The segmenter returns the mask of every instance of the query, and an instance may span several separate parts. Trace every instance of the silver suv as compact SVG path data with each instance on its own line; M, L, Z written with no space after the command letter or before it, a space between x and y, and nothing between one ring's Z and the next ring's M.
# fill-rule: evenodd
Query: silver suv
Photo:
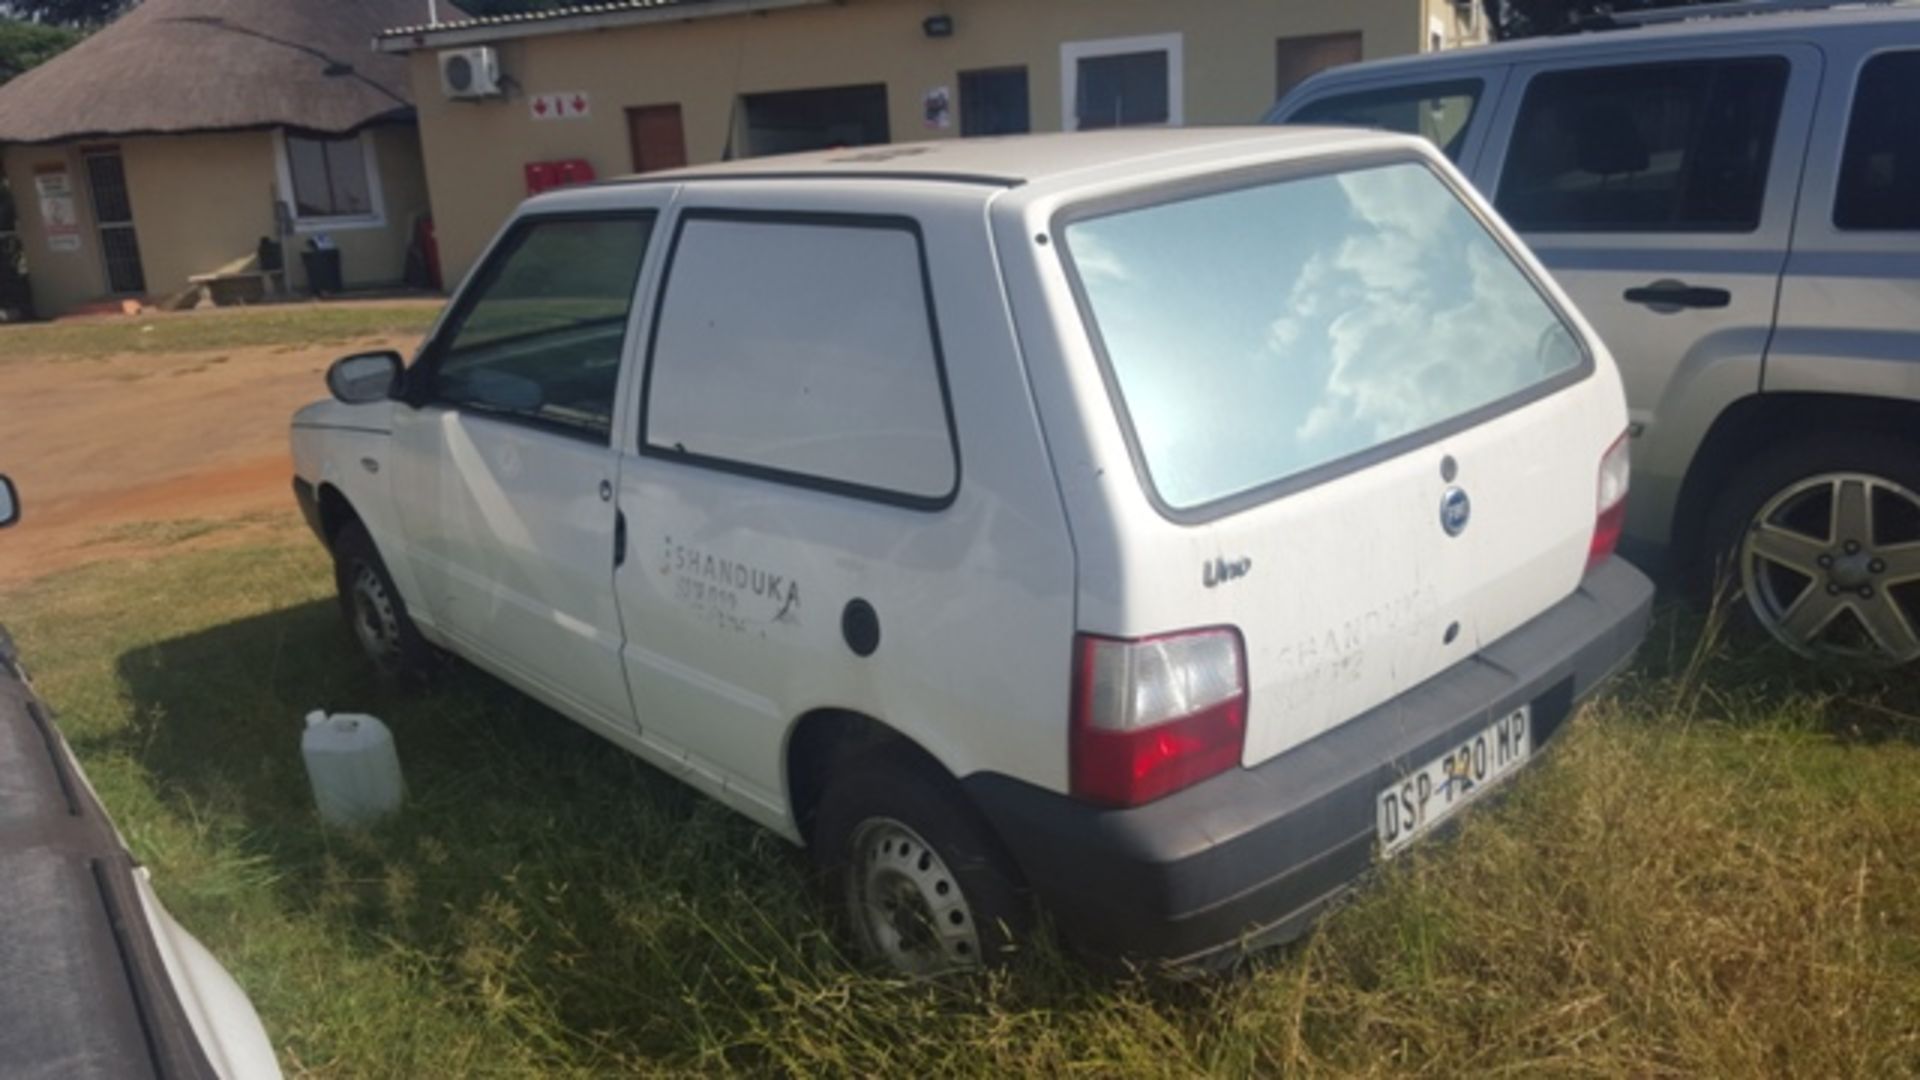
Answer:
M1724 572L1742 590L1756 619L1787 646L1814 658L1895 666L1920 659L1920 9L1887 7L1788 14L1743 4L1739 15L1620 19L1598 32L1343 67L1308 80L1274 108L1268 121L1379 127L1428 136L1476 182L1549 267L1617 356L1630 401L1635 474L1627 544L1702 582Z

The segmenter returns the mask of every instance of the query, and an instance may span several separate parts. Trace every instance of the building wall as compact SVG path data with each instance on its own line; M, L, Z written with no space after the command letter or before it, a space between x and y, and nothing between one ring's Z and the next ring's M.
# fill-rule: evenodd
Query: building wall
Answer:
M211 272L253 254L261 237L272 235L275 182L272 140L268 132L240 132L202 135L120 139L149 297L166 297L188 289L190 276ZM105 292L104 272L97 291Z
M436 222L449 287L465 272L525 193L523 166L529 162L584 157L601 177L632 171L626 108L680 103L691 163L721 160L735 123L734 106L740 94L885 82L891 134L895 142L958 135L958 72L1018 64L1028 69L1032 130L1057 132L1062 126L1061 45L1065 42L1179 32L1183 37L1186 124L1254 123L1275 98L1277 42L1281 37L1359 31L1367 59L1420 51L1427 41L1427 0L848 0L833 5L501 41L498 46L511 91L506 100L449 102L441 91L435 50L413 53L412 74ZM528 96L563 92L589 94L590 114L582 119L534 121ZM953 127L930 130L923 118L924 94L946 87L956 101ZM929 40L921 21L938 13L953 17L953 36Z
M111 297L82 159L83 149L117 146L125 166L148 299L164 298L188 289L191 276L215 271L255 254L260 239L274 234L274 202L280 197L274 133L267 131L132 137L112 141L7 147L4 157L7 176L19 207L19 223L38 315L50 318ZM385 227L331 233L341 249L348 288L396 284L402 280L412 220L427 207L424 172L415 128L391 125L373 132L387 211ZM54 252L49 246L34 184L37 167L64 164L73 184L82 239L76 252ZM305 238L297 235L288 246L293 288L305 287L296 250Z
M1491 38L1491 27L1482 0L1471 0L1463 3L1459 0L1424 0L1428 23L1426 51L1431 51L1436 37L1442 49L1466 47L1488 43Z
M72 146L10 146L3 151L7 179L18 209L18 229L27 262L36 312L44 316L56 315L105 294L105 274L79 159ZM72 184L81 240L77 251L57 253L50 251L34 178L40 168L57 165L65 168Z

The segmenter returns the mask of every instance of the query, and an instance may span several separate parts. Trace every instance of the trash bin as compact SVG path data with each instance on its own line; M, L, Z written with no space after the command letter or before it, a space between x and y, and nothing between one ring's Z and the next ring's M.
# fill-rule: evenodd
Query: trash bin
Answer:
M343 274L341 253L338 247L318 250L308 250L301 253L309 291L320 296L334 295L343 291Z

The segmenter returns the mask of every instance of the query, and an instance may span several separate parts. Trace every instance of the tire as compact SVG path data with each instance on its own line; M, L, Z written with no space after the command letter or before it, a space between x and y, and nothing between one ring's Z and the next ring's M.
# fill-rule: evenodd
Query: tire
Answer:
M822 887L865 959L904 975L922 977L1006 962L1024 946L1034 926L1031 898L991 830L950 777L919 754L899 747L880 747L843 762L832 774L815 819L810 848L821 875Z
M382 682L414 685L425 680L438 664L436 654L412 621L403 600L365 527L357 520L344 526L333 543L336 583L341 608L349 629Z
M1736 475L1708 514L1699 576L1740 599L1746 616L1787 648L1818 662L1855 667L1893 668L1920 660L1920 444L1898 436L1866 433L1826 435L1771 448Z

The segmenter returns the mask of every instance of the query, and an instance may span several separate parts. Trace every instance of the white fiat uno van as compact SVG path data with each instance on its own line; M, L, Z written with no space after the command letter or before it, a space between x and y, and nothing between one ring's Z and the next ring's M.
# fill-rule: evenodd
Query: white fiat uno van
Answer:
M1133 130L838 151L680 171L541 196L521 207L408 367L393 353L348 357L328 374L334 396L295 417L296 492L335 560L344 612L374 665L403 676L454 652L813 852L862 949L907 973L971 965L1016 947L1038 904L1087 953L1194 964L1297 935L1327 899L1523 766L1645 634L1651 586L1612 554L1626 491L1625 408L1615 364L1560 291L1456 171L1422 140L1367 132Z

